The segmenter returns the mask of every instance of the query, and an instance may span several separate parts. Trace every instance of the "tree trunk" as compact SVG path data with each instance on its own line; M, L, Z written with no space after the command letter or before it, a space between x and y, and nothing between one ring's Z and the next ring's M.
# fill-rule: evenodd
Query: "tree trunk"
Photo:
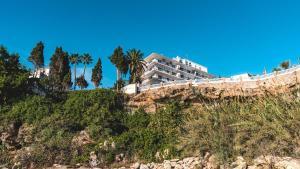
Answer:
M74 65L74 90L76 90L76 62Z
M117 67L117 91L119 91L119 81L121 78L121 73Z
M84 67L83 76L85 76L86 64L84 64Z

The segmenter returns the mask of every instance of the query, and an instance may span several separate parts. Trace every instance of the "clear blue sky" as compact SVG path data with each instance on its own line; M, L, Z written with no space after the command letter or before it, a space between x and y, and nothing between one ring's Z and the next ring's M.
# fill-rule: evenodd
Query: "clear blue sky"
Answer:
M0 14L1 18L0 25L0 43L8 48L12 52L18 52L21 56L21 61L28 67L32 67L27 61L28 54L38 41L43 41L45 45L46 64L57 46L61 46L68 52L90 53L94 59L101 57L103 63L104 75L103 86L107 87L112 85L116 78L115 69L109 61L108 57L116 46L120 45L126 50L130 48L137 48L142 50L146 56L152 52L160 53L171 57L179 55L207 66L210 72L216 75L229 76L235 74L247 72L252 73L262 73L264 66L269 71L283 60L290 60L296 64L300 54L300 1L284 0L280 1L276 0L41 0L0 0L1 9Z

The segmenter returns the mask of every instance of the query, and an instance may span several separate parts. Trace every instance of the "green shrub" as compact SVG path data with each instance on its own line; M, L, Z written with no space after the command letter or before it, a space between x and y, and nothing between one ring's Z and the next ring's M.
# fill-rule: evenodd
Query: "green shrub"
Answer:
M49 116L51 114L52 110L51 102L47 98L40 96L33 96L31 97L27 97L27 99L20 101L12 106L11 110L7 114L9 120L14 121L18 121L27 123L31 124L35 122L39 122L42 118Z

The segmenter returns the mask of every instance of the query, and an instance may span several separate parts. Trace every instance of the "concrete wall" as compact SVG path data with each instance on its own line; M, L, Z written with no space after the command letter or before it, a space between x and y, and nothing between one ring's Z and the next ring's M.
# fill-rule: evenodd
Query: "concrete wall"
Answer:
M123 92L127 94L137 94L137 85L135 84L130 84L122 88Z

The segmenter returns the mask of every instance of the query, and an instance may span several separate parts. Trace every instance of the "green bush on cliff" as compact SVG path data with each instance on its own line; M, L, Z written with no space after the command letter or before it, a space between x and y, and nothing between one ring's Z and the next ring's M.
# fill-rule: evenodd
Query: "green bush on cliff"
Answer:
M159 153L162 160L162 157L169 158L173 157L179 153L174 149L178 139L179 130L180 126L183 122L182 108L178 102L174 102L167 105L164 109L160 109L159 111L154 114L148 114L141 110L138 111L133 114L128 116L126 120L126 126L128 127L128 131L125 132L116 138L117 144L119 146L120 150L131 156L137 156L144 160L157 160L155 156Z

